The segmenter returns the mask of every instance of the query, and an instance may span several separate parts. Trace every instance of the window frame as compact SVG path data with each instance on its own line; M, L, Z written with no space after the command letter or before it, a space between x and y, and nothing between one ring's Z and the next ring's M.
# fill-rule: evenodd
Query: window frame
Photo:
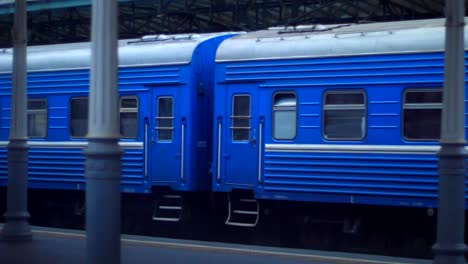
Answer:
M125 136L121 134L121 138L124 139L134 139L138 138L140 130L139 123L139 117L140 117L139 113L139 109L140 103L139 105L139 100L138 96L134 95L124 95L126 96L121 96L119 99L119 129L122 122L121 114L124 113L136 113L136 117L137 129L136 136L132 137L123 137ZM126 99L135 99L136 101L136 108L122 108L122 101ZM130 110L123 111L121 110L124 109L128 109ZM133 110L135 111L130 111Z
M271 135L274 140L283 141L293 141L297 138L298 130L298 97L296 91L278 91L272 94L272 104L271 108L272 118L271 117L272 125L271 129L272 127ZM295 115L296 123L294 137L290 138L276 138L274 133L275 129L275 113L276 111L280 111L282 110L275 110L275 97L280 94L290 94L294 95L295 101ZM287 111L288 110L284 110L282 111Z
M368 132L368 106L367 93L365 89L361 89L351 89L329 90L325 90L323 94L322 101L322 138L327 141L363 141L367 138ZM330 110L361 110L364 109L365 125L365 129L362 137L358 138L330 138L325 135L325 111ZM329 94L363 94L363 108L359 108L360 104L341 104L341 106L353 106L351 107L331 107L332 109L326 109L329 108L326 104L326 99Z
M156 127L157 133L156 138L157 142L173 142L174 140L175 126L175 99L173 95L162 95L157 97L157 114L155 118L156 118ZM165 117L161 118L160 113L160 99L162 98L169 98L171 99L171 103L172 113L171 117ZM172 122L171 127L164 127L165 129L164 130L170 130L172 131L170 139L160 139L160 131L164 129L162 129L159 125L159 120L161 120L162 119L170 119Z
M28 121L29 114L40 113L46 112L45 113L45 121L46 119L45 128L45 135L43 136L30 136L29 133L29 126L27 126L27 134L28 138L35 139L44 139L48 137L49 125L49 119L48 110L49 106L48 102L48 98L36 98L32 97L34 98L28 98L27 100L26 117ZM43 109L37 110L39 109L31 110L29 108L29 102L31 101L44 101L45 103L45 109Z
M83 136L73 136L72 133L71 129L72 125L72 101L75 100L83 99L87 100L88 104L88 115L87 122L89 123L89 98L85 96L77 96L75 97L70 97L69 104L69 132L70 138L75 139L85 139L86 137L87 131L86 134ZM89 129L89 124L88 125L88 131Z
M248 93L240 93L236 94L233 94L231 98L231 117L230 115L231 123L230 129L231 131L231 142L250 142L251 138L252 120L252 95ZM240 97L241 96L247 96L249 99L249 112L247 116L235 116L234 113L235 102L234 98L236 97ZM240 140L234 139L234 129L240 129L247 130L248 132L248 139L244 139ZM247 118L249 122L249 126L247 127L234 127L234 118Z
M442 118L443 104L443 87L436 88L438 87L432 87L416 88L408 88L404 89L402 97L401 106L401 112L400 116L401 122L401 136L405 142L440 142L440 137L437 139L410 139L405 136L405 128L404 123L405 117L404 112L405 114L405 109L440 109L441 113L441 118ZM406 102L406 97L409 92L440 92L442 96L442 103L410 103L410 108L405 108ZM440 108L430 107L413 107L416 105L426 105L431 106L440 105ZM442 121L441 119L440 125L442 126Z

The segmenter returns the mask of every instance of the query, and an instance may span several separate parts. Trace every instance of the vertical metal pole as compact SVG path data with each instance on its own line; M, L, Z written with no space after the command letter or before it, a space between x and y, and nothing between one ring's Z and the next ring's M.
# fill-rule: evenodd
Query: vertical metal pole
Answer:
M26 121L27 85L26 74L27 62L26 57L27 37L26 0L16 0L15 5L13 40L14 44L13 55L13 80L11 104L11 121L8 149L8 179L7 202L7 211L4 215L6 222L2 232L3 239L10 240L30 240L32 235L28 221L29 215L27 208L27 184L28 162L27 125Z
M93 0L92 9L92 56L91 83L89 103L89 117L88 146L84 152L86 159L86 211L87 249L87 263L91 264L112 263L120 263L121 252L120 237L120 184L122 151L118 144L120 136L119 125L118 93L117 78L118 53L117 48L117 0Z
M439 158L439 201L437 235L437 241L433 248L435 254L434 263L460 264L465 263L464 255L467 248L464 242L465 206L465 195L466 161L467 153L465 149L465 102L464 25L464 0L446 0L446 41L445 64L445 78L441 138L441 149L438 154Z

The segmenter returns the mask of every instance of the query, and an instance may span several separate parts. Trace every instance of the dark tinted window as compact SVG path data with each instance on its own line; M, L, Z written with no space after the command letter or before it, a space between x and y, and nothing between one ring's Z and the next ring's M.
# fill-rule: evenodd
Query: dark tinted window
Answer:
M364 138L366 134L366 112L365 95L363 91L334 91L325 93L323 109L324 110L323 117L323 133L325 138L331 140L360 140Z
M250 113L250 95L234 95L233 100L233 111L232 118L232 139L235 141L246 141L250 139L250 122L251 118Z
M407 91L404 96L403 115L403 134L405 139L410 140L421 140L434 141L440 139L441 120L442 110L442 90L433 90Z
M138 135L138 101L136 97L122 97L120 100L120 133L123 138L136 138Z
M364 95L361 93L348 93L346 92L340 93L331 92L326 95L325 100L325 104L328 105L334 105L353 104L364 104Z
M173 140L174 120L174 114L173 97L158 97L158 105L157 126L158 134L157 138L162 141L167 140Z
M405 104L412 103L442 103L442 92L440 91L420 91L422 92L416 91L410 91L406 93L405 100Z
M47 99L29 99L28 102L28 110L46 110L47 108Z
M45 138L47 135L48 122L47 99L29 99L28 102L27 114L27 118L28 136L32 138Z
M71 98L70 117L70 132L72 137L85 137L87 133L88 129L88 98Z

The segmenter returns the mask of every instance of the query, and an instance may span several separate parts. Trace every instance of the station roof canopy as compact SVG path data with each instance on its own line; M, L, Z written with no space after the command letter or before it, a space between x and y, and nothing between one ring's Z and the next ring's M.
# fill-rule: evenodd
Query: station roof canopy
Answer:
M149 34L201 33L227 31L245 31L260 30L275 26L281 26L315 24L352 23L366 21L373 21L377 22L437 18L444 17L445 0L156 0L119 0L119 30L120 38L134 38ZM90 28L90 10L91 0L28 0L29 45L56 43L88 41ZM14 9L14 0L0 0L0 47L10 47L11 37L10 31Z
M54 9L67 8L77 7L84 6L91 6L91 0L27 0L27 10L31 12L32 11L37 11ZM3 14L14 13L14 4L15 0L0 0L0 15ZM130 0L118 0L119 2L128 1L132 1Z

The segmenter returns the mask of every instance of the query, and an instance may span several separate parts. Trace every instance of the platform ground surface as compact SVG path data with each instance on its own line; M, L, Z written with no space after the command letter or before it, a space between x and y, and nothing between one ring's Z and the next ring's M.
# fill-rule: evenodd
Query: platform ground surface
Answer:
M367 264L427 263L431 263L431 260L420 260L368 255L291 249L232 244L170 239L164 238L122 235L122 250L121 255L122 263L168 263L172 264L176 263L231 264L293 264L297 263L328 264L343 263L350 264L354 263ZM85 249L86 241L85 233L83 231L33 227L33 239L29 242L14 242L0 241L0 264L18 264L25 263L38 264L61 263L70 264L86 262L86 253Z

